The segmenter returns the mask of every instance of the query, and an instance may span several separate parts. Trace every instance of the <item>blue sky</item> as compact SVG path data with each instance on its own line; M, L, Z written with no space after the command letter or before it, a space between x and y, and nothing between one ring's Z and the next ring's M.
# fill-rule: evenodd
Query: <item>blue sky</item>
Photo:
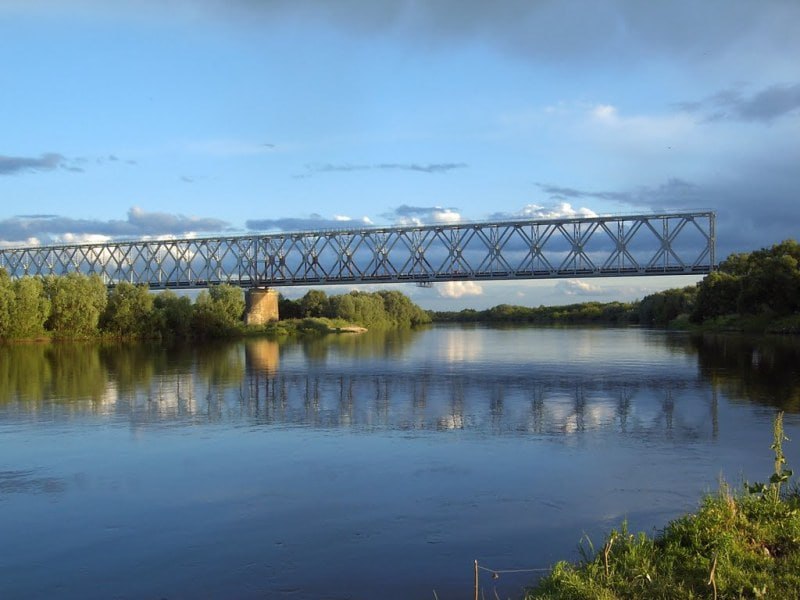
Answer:
M760 247L797 235L800 201L800 2L711 0L650 3L633 0L379 1L127 0L0 0L0 43L5 59L0 75L0 245L104 239L287 230L347 221L372 223L449 222L526 214L624 213L709 208L718 212L718 255ZM457 308L511 302L529 305L633 298L694 279L642 279L439 285L430 290L402 287L424 306Z

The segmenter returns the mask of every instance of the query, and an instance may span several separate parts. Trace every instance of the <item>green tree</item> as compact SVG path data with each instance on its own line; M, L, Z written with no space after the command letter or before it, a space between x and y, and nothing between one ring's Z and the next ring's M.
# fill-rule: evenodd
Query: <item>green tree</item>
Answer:
M44 291L44 286L40 278L24 277L13 281L13 287L14 301L10 311L11 320L8 332L8 338L27 339L38 337L44 334L44 326L50 312L50 302Z
M14 292L12 283L7 273L4 269L0 268L0 339L8 339L11 326L11 313L14 302Z
M310 290L299 300L301 314L301 318L330 316L328 299L325 293L319 290Z
M240 288L225 283L205 290L198 295L194 307L192 318L192 327L195 334L200 337L219 337L230 334L239 327L245 307L244 295Z
M696 300L691 317L692 321L698 323L714 317L736 313L741 284L740 277L720 270L709 274L698 286Z
M190 299L185 296L179 296L173 292L168 290L156 296L154 300L154 320L158 325L164 336L185 339L190 337L192 333L192 327L193 307Z
M689 286L679 289L670 289L646 296L640 301L639 312L640 322L645 325L665 326L680 315L692 313L697 293L696 286Z
M153 316L154 297L149 293L148 285L136 285L126 282L121 282L115 286L108 296L108 300L100 322L102 329L110 333L121 336L132 336L151 337L155 334Z
M106 287L97 275L87 276L75 272L62 276L48 276L44 281L44 288L51 305L51 311L45 327L57 337L89 337L97 334L99 320L107 302L107 294Z

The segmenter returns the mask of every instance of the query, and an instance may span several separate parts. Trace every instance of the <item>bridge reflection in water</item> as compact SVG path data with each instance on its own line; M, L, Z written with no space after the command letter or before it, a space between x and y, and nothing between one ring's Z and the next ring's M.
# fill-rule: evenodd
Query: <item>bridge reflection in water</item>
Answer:
M80 386L71 400L68 390L57 390L70 412L103 412L115 418L129 421L132 426L239 421L254 426L300 427L368 431L427 432L465 431L485 435L566 435L595 430L628 434L663 435L677 439L715 439L719 432L717 391L698 373L692 379L679 372L676 376L574 379L559 373L527 374L443 372L438 367L418 368L406 373L401 365L393 369L356 368L324 363L309 367L308 357L289 354L281 365L281 347L277 342L263 340L230 346L207 354L199 349L183 360L185 368L162 364L158 355L145 357L152 363L131 365L143 357L116 359L112 366L101 358L86 365L86 348L81 353L82 366L57 369L90 371L96 361L98 370L94 383ZM20 412L48 412L41 401L20 403ZM127 376L134 370L142 375L134 380ZM14 401L28 394L11 392ZM314 343L304 350L314 356ZM55 372L58 381L66 378Z

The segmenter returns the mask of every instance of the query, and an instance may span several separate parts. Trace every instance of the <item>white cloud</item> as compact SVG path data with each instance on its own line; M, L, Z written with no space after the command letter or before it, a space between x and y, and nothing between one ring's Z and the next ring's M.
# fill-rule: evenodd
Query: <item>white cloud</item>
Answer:
M445 298L458 298L470 296L479 296L483 294L483 287L474 281L449 281L437 285L436 289L439 296Z
M385 215L384 216L393 220L395 225L406 226L420 226L428 224L455 224L459 223L463 220L460 212L456 209L451 207L431 206L422 207L418 206L401 205L392 212Z
M615 118L617 112L615 107L610 105L604 105L600 104L602 105L598 105L592 109L591 114L596 118L600 120L611 120Z
M101 244L111 241L113 238L107 235L98 234L64 233L66 234L53 236L53 243L76 244L82 244L86 243L93 244Z
M608 294L608 290L604 289L599 286L591 284L580 280L571 279L560 281L554 286L556 291L564 295L571 296L591 296L604 295Z
M544 206L536 204L531 204L527 205L520 211L519 216L553 219L558 218L596 217L597 213L587 207L573 208L571 204L567 202L561 202L553 206Z

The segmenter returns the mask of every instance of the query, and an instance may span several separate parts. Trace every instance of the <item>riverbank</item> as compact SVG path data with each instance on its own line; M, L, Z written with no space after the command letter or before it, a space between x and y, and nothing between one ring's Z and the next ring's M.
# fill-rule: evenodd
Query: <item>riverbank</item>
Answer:
M577 565L561 562L525 596L526 600L584 600L627 598L657 598L665 600L736 598L770 598L779 599L800 597L800 489L785 490L793 471L786 469L782 445L786 438L783 431L783 413L777 413L773 429L774 470L768 483L747 484L741 493L734 493L723 483L718 493L704 498L698 511L672 521L655 537L629 533L626 523L609 534L598 549L587 539L581 546L582 559Z

